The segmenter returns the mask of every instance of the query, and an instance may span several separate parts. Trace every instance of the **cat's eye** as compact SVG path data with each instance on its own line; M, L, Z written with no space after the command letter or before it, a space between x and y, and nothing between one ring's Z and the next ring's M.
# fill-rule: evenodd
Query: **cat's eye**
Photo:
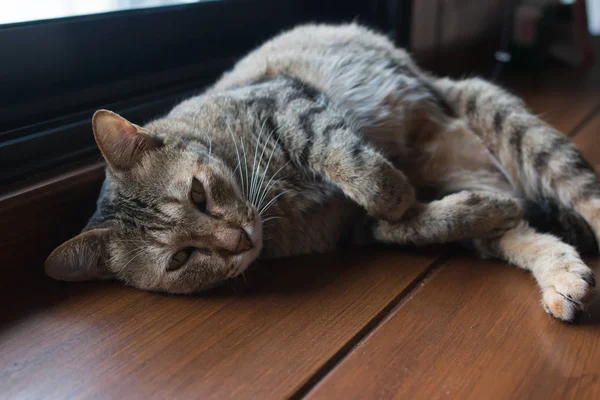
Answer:
M205 212L206 210L206 193L202 184L197 179L193 179L192 186L190 196L193 203L197 206L200 211Z
M183 249L174 254L169 263L167 269L168 271L172 271L176 270L180 268L186 263L190 256L192 251L191 249Z

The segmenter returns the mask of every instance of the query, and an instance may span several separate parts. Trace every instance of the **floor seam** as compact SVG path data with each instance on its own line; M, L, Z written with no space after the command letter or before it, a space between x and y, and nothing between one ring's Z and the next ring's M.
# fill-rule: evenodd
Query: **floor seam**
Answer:
M444 254L435 260L408 285L399 293L367 323L331 357L303 384L288 399L295 400L303 398L323 379L331 372L364 340L390 315L400 306L412 297L411 294L420 286L428 281L452 256L452 254Z

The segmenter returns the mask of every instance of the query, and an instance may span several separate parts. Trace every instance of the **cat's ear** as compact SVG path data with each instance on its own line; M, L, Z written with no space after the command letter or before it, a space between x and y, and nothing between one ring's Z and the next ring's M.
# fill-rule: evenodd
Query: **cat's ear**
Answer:
M95 139L102 154L110 167L114 171L125 170L129 169L138 162L144 152L162 145L157 139L151 137L150 133L142 128L128 121L117 114L107 110L97 110L92 119L92 123Z
M65 281L79 281L105 279L110 279L114 276L108 269L105 262L105 250L107 238L110 229L105 228L91 230L84 232L62 244L52 252L45 262L45 271L47 275L54 279Z

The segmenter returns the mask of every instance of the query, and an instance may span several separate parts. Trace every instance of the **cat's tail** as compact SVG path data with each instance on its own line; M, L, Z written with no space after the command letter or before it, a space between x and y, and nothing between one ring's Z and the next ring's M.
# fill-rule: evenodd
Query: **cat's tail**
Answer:
M582 254L598 254L598 245L594 233L588 224L581 215L571 208L564 207L554 199L550 198L544 198L535 200L526 200L524 203L524 219L534 228L540 232L550 233L559 238L564 242L573 246Z
M528 111L521 100L489 82L476 78L455 81L447 78L433 80L433 85L440 90L455 112L462 119L466 121L475 134L479 136L510 177L513 183L524 198L537 203L541 199L546 199L557 204L558 209L581 215L593 230L598 240L600 229L600 187L594 169L586 162L581 154L566 136L555 130Z

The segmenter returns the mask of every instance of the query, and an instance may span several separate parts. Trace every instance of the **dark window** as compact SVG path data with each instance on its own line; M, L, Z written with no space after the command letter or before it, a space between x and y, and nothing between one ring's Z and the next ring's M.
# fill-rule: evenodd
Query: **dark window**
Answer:
M37 10L30 12L7 12L0 9L0 52L2 59L0 70L0 183L12 182L75 160L98 156L91 132L90 118L96 108L109 108L141 124L165 112L183 98L199 92L213 81L239 57L276 33L302 22L340 22L357 20L388 33L402 46L408 42L411 2L399 0L208 0L118 0L116 8L101 8L105 0L85 0L86 8L68 13L55 8L46 15Z

